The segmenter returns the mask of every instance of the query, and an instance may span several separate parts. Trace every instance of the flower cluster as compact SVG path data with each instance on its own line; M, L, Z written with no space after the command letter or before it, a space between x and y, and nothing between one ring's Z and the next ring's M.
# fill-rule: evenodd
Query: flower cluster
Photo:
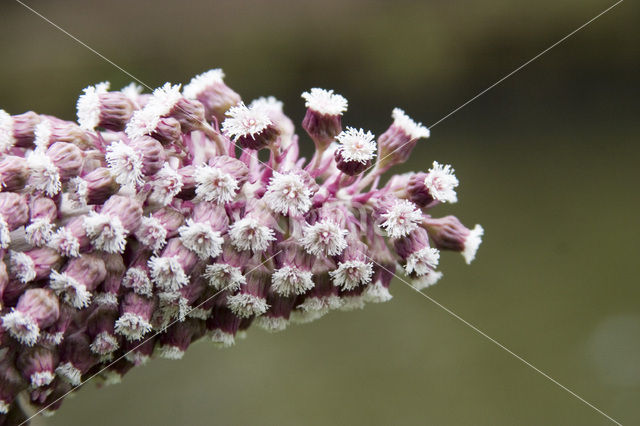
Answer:
M479 226L469 230L454 217L434 218L427 212L438 204L455 202L458 181L451 166L435 162L428 171L396 175L381 185L381 177L391 166L405 162L419 139L429 137L429 130L398 109L393 110L393 123L382 135L341 125L348 100L332 91L315 88L303 94L307 110L302 126L316 147L311 159L302 158L293 124L275 98L261 98L247 104L225 84L222 70L212 70L196 77L183 88L168 83L146 95L135 84L114 92L106 82L85 88L77 102L77 123L31 112L13 116L0 109L0 319L0 416L9 413L21 392L39 409L54 412L71 389L96 374L110 384L153 356L179 359L191 343L204 337L226 348L252 324L272 332L283 330L291 323L310 322L336 309L350 310L391 299L388 287L398 267L419 290L436 282L442 275L437 269L441 249L459 251L467 262L473 260L484 230ZM256 152L267 149L269 161L260 162Z

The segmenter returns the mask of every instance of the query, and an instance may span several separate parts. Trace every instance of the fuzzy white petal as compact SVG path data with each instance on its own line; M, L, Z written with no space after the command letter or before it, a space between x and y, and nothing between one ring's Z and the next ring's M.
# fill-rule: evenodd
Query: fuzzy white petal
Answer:
M338 269L329 272L335 286L342 288L344 290L351 290L361 285L370 283L373 273L373 263L367 263L356 260L341 262L338 265Z
M239 188L239 183L231 174L223 172L221 169L206 165L197 167L194 178L196 182L196 195L199 200L210 201L220 204L228 203L234 199Z
M209 284L217 290L228 289L232 291L239 289L241 285L246 283L246 279L242 274L241 269L227 264L215 263L207 266L203 275L209 282Z
M426 247L418 251L410 254L406 260L405 271L408 274L414 273L419 276L421 276L429 273L436 268L439 262L440 253L436 248Z
M29 184L34 190L42 191L47 195L51 197L59 192L61 188L61 182L58 168L54 164L45 153L42 149L36 149L27 155L27 165L29 169Z
M99 96L107 92L110 86L109 82L104 82L93 86L89 86L83 90L83 94L79 98L77 102L77 112L78 122L81 128L85 130L93 131L99 123L100 119L100 103Z
M188 284L188 278L176 257L158 257L154 256L149 260L148 265L150 269L150 275L155 284L161 289L174 291Z
M121 141L118 141L108 146L105 158L109 169L116 182L127 188L134 188L144 183L143 174L143 163L141 155L130 146Z
M198 255L202 259L218 256L221 252L224 239L220 236L220 232L213 230L212 226L208 223L195 222L191 219L187 219L186 223L178 229L180 235L180 239L183 245Z
M243 293L238 293L238 294L228 297L227 302L230 310L239 317L244 318L248 318L252 316L257 316L261 315L268 310L269 306L265 299L256 296L251 294Z
M347 246L346 237L348 231L341 228L331 220L323 220L312 225L307 225L304 230L300 242L308 253L317 256L335 256L341 254Z
M376 156L376 143L374 140L375 136L369 131L365 132L362 128L358 130L354 128L349 127L336 136L336 139L339 143L337 150L341 155L344 160L352 162L359 162L365 164Z
M422 213L413 203L407 200L397 200L389 210L381 215L385 220L380 226L386 229L388 235L392 238L396 238L403 237L407 235L418 227L418 223L422 222Z
M407 115L403 110L399 108L395 108L392 113L392 117L394 120L394 125L400 128L408 135L413 139L426 138L430 137L430 130L425 126L421 123L417 123Z
M83 227L87 235L91 240L92 244L96 249L105 251L109 253L121 253L125 250L127 233L118 217L90 212L88 216L84 218Z
M232 138L236 141L239 137L257 135L268 127L272 122L268 115L264 110L257 108L249 108L243 103L230 108L226 113L227 117L222 124L222 130L225 135Z
M310 109L324 115L331 115L335 116L342 115L347 110L348 104L347 99L338 94L334 94L333 90L328 90L317 88L313 88L308 92L303 92L302 97L305 101L305 106Z
M195 76L191 80L183 89L183 95L189 99L196 99L198 95L205 91L210 87L218 84L222 84L225 75L222 69L213 69Z
M86 286L64 273L60 273L57 271L52 271L50 275L50 288L66 303L78 309L81 309L89 306L92 296L91 292L87 290Z
M312 272L299 269L295 267L285 266L279 269L276 269L272 275L272 289L278 294L285 297L302 294L312 289L314 285L312 278Z
M229 234L233 246L239 250L244 251L251 250L256 253L265 251L269 246L271 242L275 240L275 234L273 230L266 226L259 223L260 222L250 217L246 217L230 225Z
M470 264L475 258L478 249L482 241L482 237L484 233L482 226L477 224L472 231L471 230L464 243L464 248L462 254L467 264Z
M301 177L293 173L283 174L275 171L273 177L271 177L265 194L263 198L269 207L276 212L285 215L298 215L306 213L311 208L311 190L306 186Z
M460 184L454 173L455 172L451 165L442 165L435 161L434 161L433 166L428 172L424 182L429 191L430 195L437 201L453 203L457 202L457 195L454 189Z

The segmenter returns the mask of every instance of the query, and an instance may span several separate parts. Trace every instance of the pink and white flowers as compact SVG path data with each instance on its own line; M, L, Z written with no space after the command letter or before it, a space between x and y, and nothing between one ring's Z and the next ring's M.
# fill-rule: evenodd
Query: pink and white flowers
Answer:
M13 116L0 109L0 253L4 261L0 263L0 375L15 370L15 384L0 380L0 413L11 410L19 393L29 393L36 406L53 410L46 395L61 395L95 373L110 382L151 357L180 358L191 343L205 337L222 347L231 346L251 323L271 332L320 318L335 309L352 310L391 299L390 286L396 269L403 272L418 290L434 284L443 276L437 269L442 250L458 251L469 264L475 257L484 231L480 224L469 230L454 216L432 217L431 207L457 201L456 188L459 183L451 166L436 163L427 171L397 176L380 185L381 174L407 159L419 140L430 136L429 130L396 107L390 127L379 137L358 127L341 127L348 100L330 90L315 88L302 94L307 110L302 126L317 148L311 159L303 158L294 126L275 98L261 98L247 105L224 82L223 70L214 69L193 78L185 87L168 83L146 95L134 84L120 91L111 91L108 82L86 87L77 102L77 124L31 112ZM256 151L265 148L266 162L260 161Z

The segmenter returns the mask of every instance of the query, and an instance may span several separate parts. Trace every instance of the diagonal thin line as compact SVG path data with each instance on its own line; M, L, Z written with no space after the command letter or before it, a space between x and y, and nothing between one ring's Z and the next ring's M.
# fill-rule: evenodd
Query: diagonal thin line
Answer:
M440 308L479 334L509 354L547 379L579 400L615 424L622 426L621 423L616 420L594 405L531 363L511 350L507 347L459 315L430 296L417 289L400 276L377 262L369 256L365 254L365 256L378 266L388 272L415 291Z
M142 85L149 90L154 90L141 80L135 76L118 65L114 62L97 51L49 19L31 7L24 3L20 0L14 0L53 26L57 29L101 58L121 71Z
M176 323L181 322L179 319L175 319L175 320L143 340L137 345L89 377L84 381L39 410L21 423L20 426L28 424L30 420L37 416L50 407L63 399L81 387L116 363L125 358L129 354L145 344L149 340L154 338L165 331ZM185 317L190 313L199 308L232 286L234 284L229 284L196 306L190 309L185 315ZM282 252L282 249L261 263L245 273L248 274L259 268Z
M449 113L431 125L430 128L432 128L480 97L507 79L557 46L608 12L624 1L625 0L619 0L574 30L521 65L509 73L504 76L494 83Z
M494 83L471 98L429 126L431 129L459 111L518 72L571 37L584 28L623 2L625 0L619 0L583 24L548 47L515 69L498 80ZM363 174L375 167L375 165L404 147L405 146L416 141L414 139L401 145L382 158L379 158L375 164L368 167L362 174Z

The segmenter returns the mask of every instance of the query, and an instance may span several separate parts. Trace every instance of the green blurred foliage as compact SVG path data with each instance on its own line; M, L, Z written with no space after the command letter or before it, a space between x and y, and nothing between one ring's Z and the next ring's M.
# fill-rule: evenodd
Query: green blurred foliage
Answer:
M408 164L398 170L425 169L434 160L454 164L461 182L459 203L436 212L458 214L466 224L482 223L487 233L476 262L468 268L456 254L443 255L444 280L425 292L624 424L640 423L640 296L637 261L638 222L638 106L640 57L636 3L627 1L434 128L430 140L421 142ZM390 110L397 105L426 124L433 123L613 3L602 1L366 1L362 0L288 1L46 1L29 1L38 11L149 85L187 81L192 75L214 67L225 68L228 83L247 99L272 94L285 101L285 109L298 123L305 112L299 94L313 86L332 88L351 100L345 123L381 133L388 126ZM180 363L158 360L129 374L122 385L97 390L91 382L46 423L52 425L88 424L353 425L427 424L448 425L609 425L604 418L423 297L396 280L393 301L354 313L334 313L315 323L272 336L255 329L233 349L219 350L204 342L194 346ZM73 119L75 99L85 85L108 79L118 88L132 79L12 0L4 0L0 8L0 106L14 114L30 109Z

